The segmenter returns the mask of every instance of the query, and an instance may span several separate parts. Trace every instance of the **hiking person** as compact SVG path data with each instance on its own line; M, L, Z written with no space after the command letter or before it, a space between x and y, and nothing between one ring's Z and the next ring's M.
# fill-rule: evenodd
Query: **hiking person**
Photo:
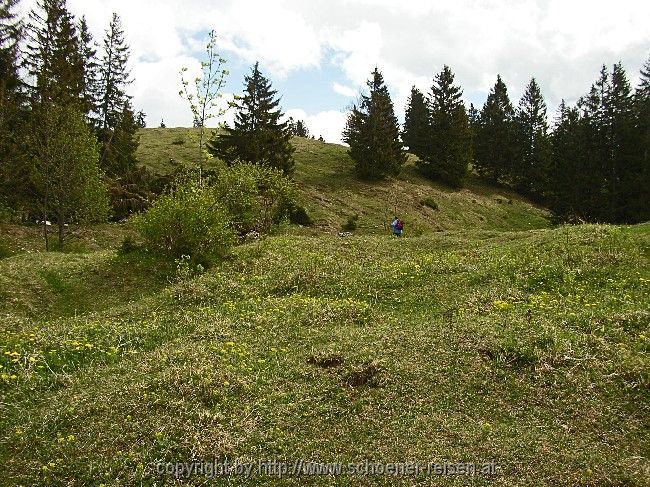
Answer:
M395 217L391 224L391 227L395 236L399 237L402 235L403 229L403 223L396 215Z

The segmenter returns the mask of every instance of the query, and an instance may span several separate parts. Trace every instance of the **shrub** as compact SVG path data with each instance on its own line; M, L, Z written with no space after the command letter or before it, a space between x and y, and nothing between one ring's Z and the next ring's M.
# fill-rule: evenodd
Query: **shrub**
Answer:
M359 216L355 214L348 217L347 221L341 227L343 231L350 232L356 230L357 226L357 222L359 218Z
M185 255L190 257L194 264L208 265L225 256L234 243L235 239L227 210L221 205L215 191L204 183L186 180L178 184L175 189L157 199L148 211L135 217L134 222L135 227L144 239L148 250L178 259Z
M308 213L305 207L297 204L293 204L289 209L289 219L290 223L305 226L313 226L314 222L311 217Z
M438 210L438 205L436 201L432 198L431 197L427 197L420 201L420 205L428 207L434 210Z
M238 234L242 235L254 231L261 233L268 233L272 226L291 216L291 209L296 206L296 196L297 192L294 184L284 176L281 170L249 164L242 163L223 169L217 176L213 187L219 199L223 202L232 219L233 227Z

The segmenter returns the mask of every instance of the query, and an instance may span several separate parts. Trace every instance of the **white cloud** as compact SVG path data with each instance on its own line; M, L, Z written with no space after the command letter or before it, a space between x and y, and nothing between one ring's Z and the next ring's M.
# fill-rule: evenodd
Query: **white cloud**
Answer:
M354 89L348 86L343 85L338 83L339 82L334 82L332 87L333 91L345 97L351 98L356 96L358 94L357 90Z

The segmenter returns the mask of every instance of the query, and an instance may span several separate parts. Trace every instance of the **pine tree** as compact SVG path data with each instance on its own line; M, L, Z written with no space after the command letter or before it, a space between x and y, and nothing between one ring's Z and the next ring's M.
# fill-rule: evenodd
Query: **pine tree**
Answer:
M629 197L635 190L636 184L640 176L641 168L637 166L635 156L638 146L638 140L635 140L632 90L623 67L620 62L613 66L611 75L610 88L605 97L605 117L608 143L606 165L607 192L609 199L607 206L609 210L605 216L608 221L617 222L625 222L630 221Z
M298 137L309 138L309 131L306 124L303 120L298 120L295 125L295 130L294 135Z
M77 30L72 16L67 9L65 0L39 0L37 8L30 13L29 37L27 69L32 78L32 105L45 104L54 101L61 105L74 103L79 104L82 97L84 86L84 69L83 60L80 54L80 42Z
M609 136L607 128L605 108L605 101L610 87L608 70L606 66L602 66L598 80L592 86L589 93L579 99L577 105L580 112L580 122L581 128L579 138L584 160L583 168L584 174L581 183L584 188L589 188L589 192L585 192L581 212L588 221L604 221L603 212L608 204L604 194L604 182L606 178L606 170L608 154L608 141Z
M403 142L411 153L417 155L420 159L424 159L429 142L430 130L430 125L428 103L425 96L413 85L407 104L405 115L405 121L402 136Z
M82 96L83 104L82 109L86 116L91 126L96 129L100 128L98 116L99 102L97 98L99 91L99 66L97 58L97 46L89 29L85 17L81 17L78 23L79 41L79 55L82 59L83 75L83 85Z
M581 132L582 128L579 111L575 108L568 107L563 99L558 110L551 139L552 155L548 178L549 184L546 195L546 202L556 215L563 220L570 220L576 217L585 218L583 211L584 192L590 189L584 185L585 176L584 169L584 155L581 145Z
M487 99L481 111L475 141L476 148L475 161L475 168L479 174L493 182L507 181L507 176L511 171L511 167L514 156L514 129L513 124L514 110L508 96L507 88L501 77L497 75L497 80Z
M636 184L632 186L630 197L630 213L632 222L650 221L650 57L641 69L639 85L635 91L634 100L634 112L637 144L636 161L639 175Z
M476 152L475 147L476 136L478 129L480 118L480 113L471 102L468 111L468 119L472 140L472 154L474 157Z
M22 33L22 24L18 19L15 10L19 0L0 0L0 105L0 110L4 109L4 104L10 102L20 91L21 86L19 74L19 43Z
M136 116L136 121L139 128L146 128L147 126L146 119L146 115L143 110L139 110Z
M123 171L132 168L138 141L136 134L137 126L134 122L135 115L130 102L131 97L126 93L126 88L131 82L127 65L129 57L129 48L126 43L120 18L115 12L105 35L102 58L99 68L99 90L97 98L99 102L99 138L101 145L101 166L109 176L119 175Z
M280 169L286 174L292 173L294 164L293 155L294 149L290 142L291 135L287 122L281 122L283 115L279 106L279 101L276 97L277 92L271 88L271 82L263 76L259 69L259 63L255 63L251 74L245 77L245 94L236 101L237 112L233 128L226 126L223 134L217 134L208 144L209 152L231 165L238 161Z
M3 200L15 206L23 194L24 174L21 174L21 168L16 162L22 154L19 141L19 135L23 125L24 113L22 109L23 100L22 85L19 75L19 43L22 33L22 24L17 18L15 11L18 0L0 0L0 205Z
M131 83L127 65L129 57L129 48L126 43L119 14L114 13L105 35L102 59L100 66L100 89L99 93L100 107L100 121L102 129L110 129L116 126L125 105L130 98L126 93L126 87Z
M116 127L109 132L111 136L110 140L105 144L101 162L101 167L105 168L106 173L111 176L116 176L125 174L135 169L137 162L135 154L139 145L139 136L136 134L139 128L136 116L131 106L130 102L127 101L121 113Z
M443 70L435 77L430 98L430 118L431 122L429 142L424 159L419 162L420 168L427 176L440 179L448 184L457 187L461 186L466 176L472 153L470 132L468 119L462 99L462 90L454 84L454 75L448 66L444 66Z
M372 78L367 82L369 89L369 94L362 94L360 104L354 106L349 114L346 127L343 134L343 140L350 145L349 153L354 161L357 174L363 179L379 179L389 175L398 175L406 159L406 155L399 134L399 126L388 90L384 83L383 77L376 67L372 74Z
M551 153L550 139L548 134L547 109L539 86L534 78L532 78L521 99L515 117L516 143L516 151L511 178L517 190L532 196L542 197L549 188L547 178L550 167Z

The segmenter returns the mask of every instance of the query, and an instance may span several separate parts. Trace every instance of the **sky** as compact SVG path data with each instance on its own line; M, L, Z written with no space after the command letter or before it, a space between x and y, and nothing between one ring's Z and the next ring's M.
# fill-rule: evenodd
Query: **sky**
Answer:
M256 60L281 97L281 107L288 116L305 120L312 134L329 142L340 142L348 108L356 101L375 65L382 71L401 122L412 85L428 93L435 74L449 64L464 92L464 102L482 106L499 73L506 83L512 102L516 105L531 77L536 77L548 104L550 118L562 98L571 104L588 91L603 64L610 66L621 60L634 86L640 69L650 54L650 1L551 0L127 0L68 0L68 7L75 16L85 15L94 36L100 41L114 11L121 16L127 42L131 47L130 68L133 81L129 88L135 109L146 112L148 126L159 126L162 119L168 127L192 125L192 115L187 102L179 96L181 68L187 67L192 78L199 74L208 32L214 28L219 38L218 49L230 72L224 91L224 98L243 92L243 80ZM21 8L27 12L37 0L23 0ZM233 110L211 124L234 119Z

